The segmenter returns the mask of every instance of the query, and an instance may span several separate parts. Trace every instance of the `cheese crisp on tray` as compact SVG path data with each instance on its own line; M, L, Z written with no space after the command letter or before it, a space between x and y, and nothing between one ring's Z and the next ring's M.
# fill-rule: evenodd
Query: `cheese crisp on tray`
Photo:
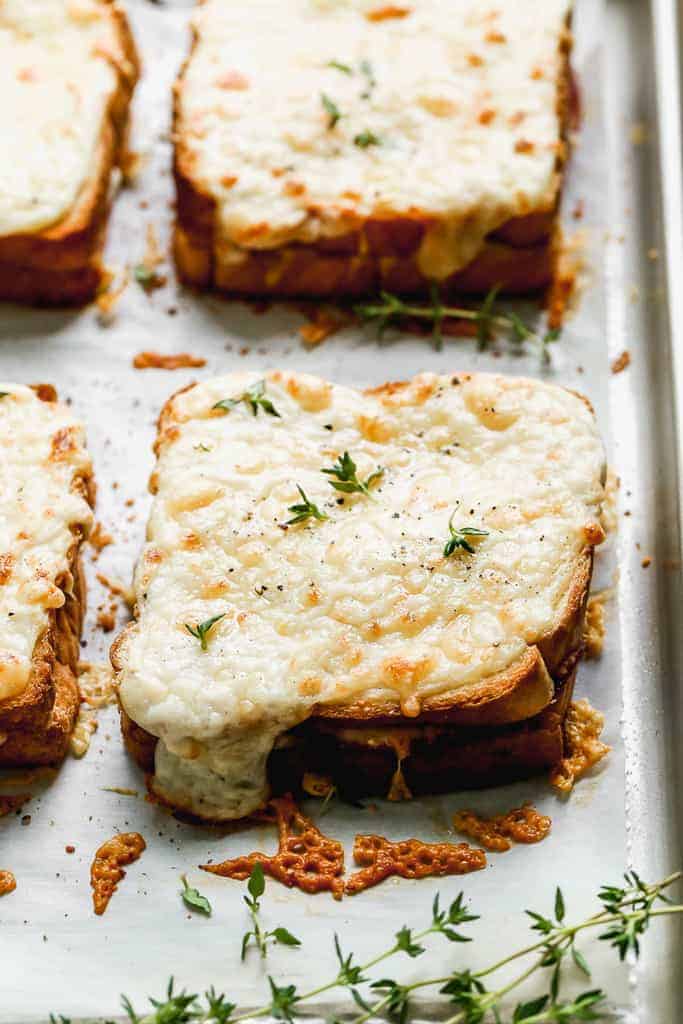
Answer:
M569 0L504 0L493 7L474 0L414 0L410 4L384 5L375 0L240 0L206 0L194 17L194 47L176 86L175 153L178 208L176 255L181 273L191 283L238 293L285 295L354 295L382 288L405 292L421 290L434 280L476 293L498 285L512 292L529 292L547 285L552 275L556 217L569 113Z
M238 818L260 807L272 785L279 790L310 769L330 775L351 791L386 792L399 755L408 787L417 792L514 779L545 768L562 757L562 725L580 652L593 549L600 541L604 459L592 411L582 397L536 380L488 375L421 376L363 393L304 374L273 371L266 374L235 373L192 386L169 400L161 414L148 541L136 573L137 618L113 648L128 745L142 765L153 771L152 788L161 799L207 819Z

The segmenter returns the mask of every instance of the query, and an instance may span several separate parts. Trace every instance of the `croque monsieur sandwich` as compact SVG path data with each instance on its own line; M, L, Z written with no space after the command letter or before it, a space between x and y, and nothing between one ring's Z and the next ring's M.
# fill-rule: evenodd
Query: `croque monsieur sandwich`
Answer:
M85 597L79 549L90 525L95 486L82 428L67 407L57 402L54 389L44 386L34 389L0 381L0 766L51 764L65 755L80 701L76 674Z
M116 641L111 655L118 677L125 740L160 800L206 820L236 819L255 810L274 792L295 788L305 772L325 775L347 793L396 793L398 767L403 792L442 791L514 780L555 764L563 755L563 724L582 647L582 631L595 545L601 542L604 458L591 407L573 392L536 380L488 375L419 376L409 382L360 392L307 375L274 371L263 374L237 372L192 386L171 398L161 413L151 489L155 496L144 551L135 575L136 618Z
M137 58L123 10L112 0L2 0L0 7L0 135L4 143L0 149L0 298L23 302L60 305L84 303L93 297L101 281L100 258L109 205L112 171L124 156L129 103L137 75Z
M399 4L361 0L203 0L194 17L194 44L176 86L174 131L178 216L175 237L176 262L185 281L233 293L281 296L351 296L377 291L417 292L436 281L463 292L483 293L496 285L516 294L538 290L551 281L557 244L556 223L569 114L570 0L408 0Z

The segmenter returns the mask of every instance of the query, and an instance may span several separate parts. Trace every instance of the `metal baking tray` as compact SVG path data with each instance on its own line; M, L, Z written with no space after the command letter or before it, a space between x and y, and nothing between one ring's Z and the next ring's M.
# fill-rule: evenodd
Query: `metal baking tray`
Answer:
M621 479L618 529L598 559L596 587L618 582L618 596L608 608L608 637L602 659L582 666L576 690L606 713L606 737L614 749L605 765L563 802L540 780L475 794L458 794L358 810L335 804L324 818L324 830L350 845L356 830L443 840L452 811L463 805L494 813L529 798L553 818L552 834L543 844L491 857L488 870L462 878L389 883L340 904L269 884L263 914L271 925L284 923L304 941L304 951L273 950L266 968L275 978L304 987L334 971L333 931L361 957L378 950L401 925L424 922L436 891L450 899L462 888L481 919L471 930L477 941L456 950L458 964L476 966L529 940L523 907L551 907L555 885L561 883L571 916L591 912L598 887L631 866L653 881L681 865L681 642L680 504L683 355L673 344L683 325L683 225L680 156L679 11L672 0L577 0L575 58L583 104L583 126L568 173L564 204L567 233L577 237L588 270L580 301L547 368L531 353L479 351L471 340L451 340L437 353L425 338L398 334L381 343L358 329L347 329L309 352L298 337L301 314L281 306L257 315L246 306L177 290L170 267L168 285L148 296L132 281L123 293L112 324L103 327L94 308L78 313L3 308L0 320L1 375L25 382L52 381L86 421L99 487L97 517L116 537L94 565L87 557L91 588L83 658L104 663L111 638L95 628L96 607L106 596L94 573L127 582L143 539L155 415L169 393L195 378L239 367L284 366L364 387L429 369L537 374L584 392L594 403L613 467ZM213 984L242 1005L260 1005L268 985L257 957L239 967L239 943L247 924L241 885L199 873L200 862L275 846L267 828L235 833L181 824L143 799L144 781L122 751L115 709L108 708L84 760L68 760L55 780L33 783L28 825L11 816L0 822L0 865L15 871L18 891L0 904L0 1023L37 1024L53 1013L77 1019L123 1019L118 996L125 991L141 1013L148 994L161 996L170 975L196 992ZM148 223L165 246L172 220L169 127L170 85L188 46L187 21L192 4L130 0L129 9L146 70L136 97L133 144L143 157L135 187L122 190L114 207L106 260L120 272L142 259ZM683 1020L679 926L669 921L648 937L638 970L621 968L603 943L591 943L593 983L606 989L613 1003L607 1019L672 1023ZM118 830L139 830L149 847L121 885L104 918L92 915L88 868L97 845ZM142 349L191 352L208 360L201 371L135 371L131 357ZM183 870L211 898L212 919L188 918L177 893ZM453 967L453 949L433 945L428 970ZM628 348L631 367L612 376L609 363ZM310 1009L323 1018L342 1009L333 1000ZM417 1017L436 1019L437 1007L425 1002ZM134 788L140 797L122 796L104 787ZM395 973L423 971L424 957Z

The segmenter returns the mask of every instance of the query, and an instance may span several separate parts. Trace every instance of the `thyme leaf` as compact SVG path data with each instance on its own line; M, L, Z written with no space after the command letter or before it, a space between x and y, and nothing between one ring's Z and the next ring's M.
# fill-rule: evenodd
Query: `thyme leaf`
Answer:
M361 99L369 99L372 91L376 87L377 83L371 62L367 59L361 59L359 66L361 73L366 78L366 87L364 91L361 95Z
M188 882L185 874L180 876L183 887L181 891L181 895L184 902L190 909L199 911L207 916L211 916L212 909L208 899L195 888L190 886Z
M143 290L149 293L163 286L166 282L166 277L158 272L155 268L150 266L143 262L136 265L133 269L133 277Z
M289 1022L294 1020L292 1011L294 1006L299 1000L295 985L279 986L273 981L272 977L268 976L268 981L270 986L272 998L269 1010L275 1018Z
M379 467L367 477L365 481L360 481L357 476L357 468L355 462L346 450L330 468L323 468L320 472L336 479L328 481L335 490L345 493L362 493L369 497L371 487L384 475L384 469Z
M450 518L448 524L450 536L445 545L443 551L444 557L450 557L457 549L462 549L473 555L476 550L469 541L468 538L489 536L488 531L470 527L455 528L453 525L453 520L455 513L453 513Z
M331 60L327 63L327 67L335 69L347 75L353 75L353 70L350 65L337 60Z
M192 625L184 623L185 628L191 635L200 640L201 649L205 652L208 648L208 635L214 625L224 617L226 613L221 613L206 620L200 624Z
M285 526L294 525L306 521L311 517L319 521L329 520L328 515L321 511L316 504L310 501L300 485L296 484L297 488L303 502L294 504L288 507L288 511L294 513L293 518L287 520Z
M341 119L342 115L336 103L328 96L325 93L321 93L321 102L328 116L328 130L333 130L340 119Z
M365 149L371 146L378 146L382 144L380 138L375 133L367 129L354 136L353 142L357 147Z
M249 406L253 415L257 416L259 409L270 415L280 418L280 414L269 399L265 397L266 385L265 380L259 380L239 396L223 399L213 405L213 409L227 412L239 404L244 403Z

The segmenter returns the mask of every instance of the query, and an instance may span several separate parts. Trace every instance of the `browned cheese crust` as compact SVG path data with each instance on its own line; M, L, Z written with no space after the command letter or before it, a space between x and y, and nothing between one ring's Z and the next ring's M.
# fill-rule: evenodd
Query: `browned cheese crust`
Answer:
M109 194L112 169L122 164L126 152L130 103L139 72L139 60L126 16L115 0L101 0L110 10L122 58L111 62L117 73L118 85L102 123L94 171L83 186L73 206L60 221L36 233L16 234L0 237L0 299L36 305L61 306L82 305L94 297L102 280L101 256L109 211Z
M355 229L343 236L323 239L314 244L291 243L269 250L245 250L246 259L232 265L220 265L215 258L215 200L194 178L192 153L181 130L181 102L185 73L199 40L195 31L189 56L174 86L174 172L177 196L177 217L173 243L176 265L182 281L198 288L233 295L340 299L375 294L381 289L404 294L420 294L428 290L430 283L417 266L417 254L426 230L435 217L416 211L402 217L360 219ZM541 292L553 282L561 241L558 214L563 170L567 155L571 110L571 34L568 27L560 41L562 65L557 84L556 100L562 140L557 156L558 197L553 210L536 211L512 219L489 235L482 250L471 263L441 282L443 290L464 294L483 294L496 287L506 294L521 295Z
M34 647L31 673L27 687L17 696L0 702L0 767L50 764L61 761L65 756L80 704L77 672L80 650L80 639L86 604L86 590L80 550L85 537L81 526L72 526L73 541L68 554L69 570L55 582L67 599L61 608L49 610L47 626ZM72 488L84 497L92 507L95 501L95 484L93 476L80 474L73 479ZM34 388L42 401L55 401L57 396L53 388L44 385Z

